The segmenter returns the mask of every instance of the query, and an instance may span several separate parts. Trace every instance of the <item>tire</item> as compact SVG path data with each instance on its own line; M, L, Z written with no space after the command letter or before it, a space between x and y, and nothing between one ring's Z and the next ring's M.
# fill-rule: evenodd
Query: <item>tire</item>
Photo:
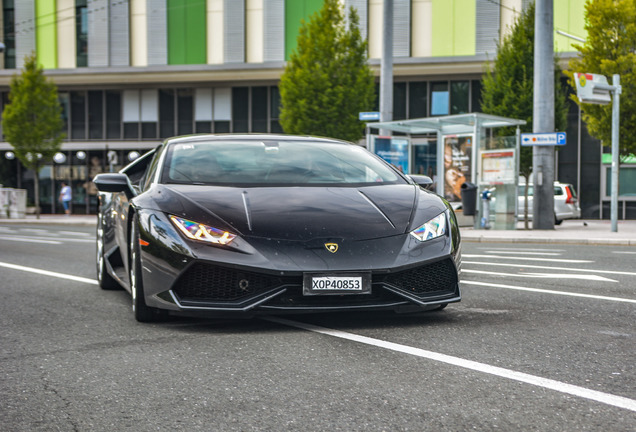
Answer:
M561 225L563 221L563 219L556 219L555 217L555 225Z
M122 288L117 281L107 272L106 259L104 255L104 242L103 238L104 232L101 216L98 219L96 237L96 274L99 286L105 290L118 290Z
M137 216L135 215L132 223L130 239L130 258L129 273L130 287L132 299L132 308L136 321L144 323L163 321L168 314L164 311L147 306L144 295L142 269L140 251L138 220Z

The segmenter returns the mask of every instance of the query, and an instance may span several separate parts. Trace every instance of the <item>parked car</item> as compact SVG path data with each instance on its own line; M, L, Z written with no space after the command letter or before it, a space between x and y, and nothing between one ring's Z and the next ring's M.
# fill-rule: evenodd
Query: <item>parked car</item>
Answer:
M126 288L132 295L133 311L138 322L159 320L168 313L216 316L229 313L243 315L345 311L384 311L409 312L444 308L448 303L460 301L459 275L461 267L460 234L453 210L445 199L424 188L433 180L423 176L407 176L358 145L330 139L281 135L197 135L170 139L115 174L100 174L93 179L100 192L96 248L97 278L102 289Z
M581 217L581 212L576 192L572 185L558 182L554 182L554 202L555 224L560 225L565 219L577 219ZM519 220L523 220L525 207L525 184L520 184L518 192L518 214ZM533 195L533 184L529 184L528 191L528 219L532 221Z

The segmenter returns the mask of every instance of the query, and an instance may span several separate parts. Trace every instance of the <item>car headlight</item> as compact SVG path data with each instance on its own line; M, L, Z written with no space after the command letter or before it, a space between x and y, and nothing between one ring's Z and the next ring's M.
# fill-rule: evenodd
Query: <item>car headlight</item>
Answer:
M444 212L419 227L411 232L414 237L420 241L425 241L430 240L442 236L446 233L447 219L446 212Z
M227 245L232 242L236 235L223 230L175 216L170 216L170 218L173 223L187 238L200 241L214 244Z

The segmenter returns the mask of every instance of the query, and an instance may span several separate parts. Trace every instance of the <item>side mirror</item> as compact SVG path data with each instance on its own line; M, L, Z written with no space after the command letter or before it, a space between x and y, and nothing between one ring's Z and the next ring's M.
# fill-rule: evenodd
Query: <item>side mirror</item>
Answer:
M124 192L129 199L135 196L136 194L131 184L129 179L125 174L117 173L107 173L103 174L99 174L92 180L95 184L100 192L119 193Z
M421 175L409 175L409 176L415 183L424 188L430 191L433 184L433 181L429 176Z

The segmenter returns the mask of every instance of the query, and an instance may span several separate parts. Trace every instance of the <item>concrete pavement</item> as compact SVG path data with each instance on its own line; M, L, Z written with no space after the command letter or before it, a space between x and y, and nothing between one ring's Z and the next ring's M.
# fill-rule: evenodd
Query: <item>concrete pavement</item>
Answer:
M636 246L636 220L618 221L618 232L612 234L610 220L567 220L553 230L523 230L523 223L519 223L517 230L476 230L471 227L461 227L462 240L472 242L531 243L614 245L625 246ZM42 224L94 226L97 220L96 215L43 215L38 219L31 215L27 215L24 219L0 219L0 224Z

